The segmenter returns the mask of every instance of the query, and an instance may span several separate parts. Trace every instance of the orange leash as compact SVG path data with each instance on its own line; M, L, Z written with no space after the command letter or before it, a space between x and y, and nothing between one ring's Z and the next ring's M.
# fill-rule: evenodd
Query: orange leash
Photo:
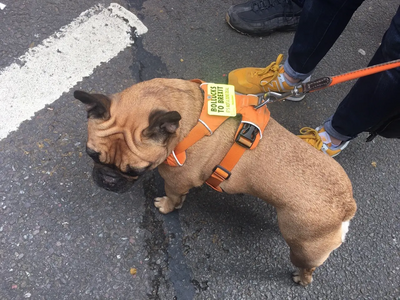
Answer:
M323 77L309 82L300 84L294 87L294 89L289 92L283 94L275 92L268 92L261 96L260 97L260 103L255 108L257 109L268 103L284 100L290 96L297 96L316 91L344 82L370 75L391 69L398 67L400 67L400 59L392 61L349 72L341 75Z
M344 82L370 75L391 69L398 67L400 67L400 59L380 64L357 70L349 72L344 74L328 77L324 77L301 85L302 93L307 93L316 91L325 88Z

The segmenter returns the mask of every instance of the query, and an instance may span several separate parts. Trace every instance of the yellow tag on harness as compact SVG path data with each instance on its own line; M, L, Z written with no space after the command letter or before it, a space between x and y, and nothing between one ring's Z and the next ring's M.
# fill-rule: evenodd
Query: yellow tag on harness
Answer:
M233 85L219 84L208 83L207 88L208 112L209 115L224 116L229 116L231 117L236 116L235 90Z

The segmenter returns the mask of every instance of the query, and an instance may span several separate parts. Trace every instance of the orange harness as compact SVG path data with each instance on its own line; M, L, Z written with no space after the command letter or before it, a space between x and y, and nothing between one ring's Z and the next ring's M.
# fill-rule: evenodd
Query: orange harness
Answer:
M235 94L236 104L236 114L241 114L242 120L235 136L235 142L232 146L219 165L214 168L211 176L207 179L206 183L218 192L223 192L219 185L230 177L232 170L246 150L255 148L262 137L262 133L268 122L270 117L270 113L266 106L256 109L253 107L258 105L259 100L257 96L253 95L241 95ZM187 149L205 136L210 136L229 116L216 116L208 114L208 102L211 97L208 94L207 84L200 80L196 79L192 81L200 84L200 88L204 91L204 102L201 114L198 123L190 132L176 147L164 162L170 166L182 166L186 159L186 149Z

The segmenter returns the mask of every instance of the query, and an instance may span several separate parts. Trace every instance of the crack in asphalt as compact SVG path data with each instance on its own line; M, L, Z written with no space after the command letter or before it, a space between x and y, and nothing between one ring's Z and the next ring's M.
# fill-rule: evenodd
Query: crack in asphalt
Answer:
M143 6L143 2L144 4L145 0L127 0L128 4L128 7L129 9L133 7L134 8L138 10L141 10Z
M151 237L146 240L146 249L149 255L149 265L155 274L152 284L152 294L148 296L151 299L160 299L158 292L163 282L168 288L169 282L173 285L175 293L175 299L193 299L196 291L195 287L199 286L198 282L192 279L191 269L187 264L183 252L183 233L179 217L179 212L175 211L163 216L163 221L158 220L156 214L158 213L153 204L153 199L157 196L164 194L163 181L158 172L154 171L151 177L143 181L143 186L147 200L145 206L145 215L143 216L142 227L151 233ZM166 265L165 270L160 262L160 255L162 255Z
M156 192L154 187L155 183L154 176L150 176L143 181L143 186L147 200L145 203L145 212L141 224L141 228L145 229L150 233L150 237L145 240L145 249L148 254L148 264L153 273L153 278L151 281L151 288L152 286L151 294L148 295L149 299L156 300L161 299L159 293L160 287L164 282L168 288L168 283L163 265L167 265L168 269L168 240L163 228L163 222L157 219L155 209L153 205L153 200L155 196Z
M143 181L143 186L147 200L145 206L145 215L143 216L142 227L151 233L151 237L146 240L146 247L149 257L149 265L155 274L152 283L152 294L148 296L151 299L160 299L159 291L164 283L168 289L171 282L175 292L175 299L194 299L196 283L192 280L191 269L187 266L183 252L183 233L180 222L178 210L164 216L160 219L161 215L157 216L158 212L153 205L154 198L165 194L163 184L163 180L156 170L151 175ZM142 37L134 35L134 29L131 36L134 41L132 49L135 60L130 67L133 78L138 82L147 80L158 77L166 77L169 73L166 66L160 58L145 50L142 41Z
M156 56L149 52L145 50L143 46L142 37L135 35L135 30L132 30L132 38L134 42L132 49L135 60L130 67L131 73L134 79L138 82L144 81L159 77L167 77L169 73L167 67L162 61L160 57Z

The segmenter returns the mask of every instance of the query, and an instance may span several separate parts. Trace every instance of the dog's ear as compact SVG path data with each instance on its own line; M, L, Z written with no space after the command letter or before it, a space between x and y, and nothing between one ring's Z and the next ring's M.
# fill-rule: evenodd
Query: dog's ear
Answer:
M74 97L79 100L86 105L87 114L88 118L103 119L109 119L110 115L109 108L110 110L111 100L107 96L100 94L90 94L83 91L78 90L74 92Z
M176 111L169 111L169 112L158 110L152 112L149 117L149 126L143 130L143 137L150 138L165 143L169 137L173 135L179 127L179 122L181 119L181 115Z

